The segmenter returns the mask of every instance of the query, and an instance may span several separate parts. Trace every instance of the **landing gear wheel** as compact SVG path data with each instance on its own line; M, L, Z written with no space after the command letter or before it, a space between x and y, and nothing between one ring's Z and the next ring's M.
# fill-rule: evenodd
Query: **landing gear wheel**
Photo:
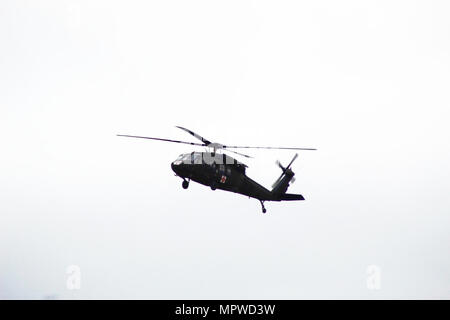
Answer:
M212 191L216 190L216 184L212 183L214 184L211 184L210 188L211 186L211 190L214 190Z
M260 201L262 208L262 212L264 215L267 211L265 207L264 206L264 201L261 201L260 199Z
M185 179L182 183L182 185L183 189L187 189L189 185L189 182L186 180Z

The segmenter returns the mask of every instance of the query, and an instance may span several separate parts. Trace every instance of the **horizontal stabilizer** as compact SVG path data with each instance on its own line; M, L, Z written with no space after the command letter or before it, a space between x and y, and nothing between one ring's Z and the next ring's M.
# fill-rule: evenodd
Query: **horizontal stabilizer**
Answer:
M303 196L300 194L291 194L287 193L282 195L281 194L280 200L285 201L303 200L305 200Z

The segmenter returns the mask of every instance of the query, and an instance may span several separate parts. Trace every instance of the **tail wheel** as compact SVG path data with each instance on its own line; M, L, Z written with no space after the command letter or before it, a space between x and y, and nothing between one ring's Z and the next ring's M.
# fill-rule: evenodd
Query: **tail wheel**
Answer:
M182 183L182 185L183 189L187 189L189 185L189 182L186 180L185 179Z
M260 201L262 208L262 212L263 214L267 212L267 211L264 205L264 201L260 200Z

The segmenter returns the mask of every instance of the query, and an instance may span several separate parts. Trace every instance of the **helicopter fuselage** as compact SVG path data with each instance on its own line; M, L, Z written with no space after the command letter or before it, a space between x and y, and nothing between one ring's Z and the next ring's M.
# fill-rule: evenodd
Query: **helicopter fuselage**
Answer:
M267 189L250 178L245 173L246 165L225 154L202 152L193 152L180 155L171 165L172 169L176 175L184 179L188 179L210 187L214 190L217 189L233 192L257 199L261 201L303 200L303 197L298 194L296 198L288 199L285 193L275 193ZM187 183L182 186L187 188ZM294 174L292 173L291 179Z

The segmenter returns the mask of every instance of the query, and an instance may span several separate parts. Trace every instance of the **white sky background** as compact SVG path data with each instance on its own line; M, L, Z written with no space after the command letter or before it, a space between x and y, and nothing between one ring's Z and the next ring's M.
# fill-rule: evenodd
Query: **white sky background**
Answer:
M1 1L0 11L0 298L111 298L180 299L253 298L258 299L339 298L450 298L450 150L449 146L450 64L450 4L446 1L237 1ZM181 179L174 177L169 164L181 153L191 151L190 146L116 137L117 133L155 136L196 141L174 125L185 126L214 141L231 144L317 147L317 152L302 152L293 166L297 180L288 191L305 195L306 202L266 203L268 214L262 215L259 201L191 183L188 190L181 189ZM287 164L294 153L286 151L254 152L255 159L247 160L249 176L269 188L281 173L274 160ZM70 264L81 266L81 290L66 289L66 269ZM376 265L382 269L381 290L367 290L367 266Z

